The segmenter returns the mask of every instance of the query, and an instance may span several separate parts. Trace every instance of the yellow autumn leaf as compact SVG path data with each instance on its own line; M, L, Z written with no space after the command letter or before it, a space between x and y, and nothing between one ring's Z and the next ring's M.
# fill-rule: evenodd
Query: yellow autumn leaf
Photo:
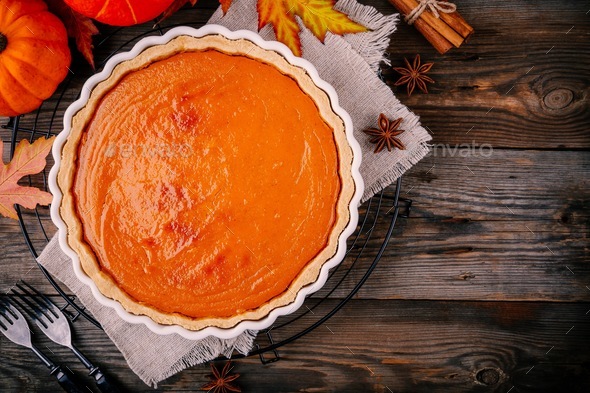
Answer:
M332 8L336 2L332 0L282 0L286 5L289 12L295 14L301 18L306 27L310 29L315 36L324 42L326 34L329 31L334 34L341 35L351 33L366 32L367 28L349 19L347 15Z
M293 13L286 7L286 3L281 0L258 0L257 4L257 8L259 16L259 21L258 28L261 29L269 23L271 23L277 40L287 45L296 56L301 56L301 45L299 35L300 30Z

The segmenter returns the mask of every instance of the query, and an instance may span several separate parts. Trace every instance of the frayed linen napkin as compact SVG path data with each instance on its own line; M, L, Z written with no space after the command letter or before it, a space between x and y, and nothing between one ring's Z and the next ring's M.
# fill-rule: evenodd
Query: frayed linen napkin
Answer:
M337 9L347 14L354 20L368 27L371 31L342 37L328 33L324 45L303 26L301 39L304 57L316 66L321 77L332 85L338 93L340 104L350 115L353 121L355 135L363 150L361 171L366 187L363 197L364 201L390 184L427 154L430 135L420 125L418 118L396 99L391 90L377 76L379 63L386 60L383 56L389 42L389 37L395 30L399 15L384 16L371 7L361 5L355 0L341 0L336 5ZM94 298L89 289L76 278L69 259L61 250L55 237L39 257L39 262L51 273L69 287L102 325L107 334L123 354L131 369L147 384L155 387L157 383L188 367L211 360L221 355L230 356L233 351L246 354L251 350L256 333L248 331L233 340L223 340L212 337L199 341L187 340L175 334L166 336L157 335L144 326L126 323L119 318L115 311L98 303ZM376 126L379 113L384 113L390 118L404 118L400 128L406 130L400 137L407 150L373 154L374 147L362 130ZM219 8L208 22L223 25L231 30L248 29L256 32L258 23L255 0L235 0L225 16ZM270 25L260 31L261 37L271 40L276 39Z

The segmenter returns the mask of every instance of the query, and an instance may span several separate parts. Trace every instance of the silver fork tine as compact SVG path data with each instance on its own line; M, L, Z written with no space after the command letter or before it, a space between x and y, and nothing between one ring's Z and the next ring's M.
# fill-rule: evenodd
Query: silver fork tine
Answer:
M67 392L74 393L82 393L86 390L78 384L71 372L64 370L58 365L55 364L31 342L31 334L28 323L20 312L9 299L0 297L0 325L2 325L0 332L10 340L16 344L30 349L50 370L50 375L54 376L60 384Z
M3 330L7 330L9 328L1 321L3 321L3 317L2 308L0 308L0 328L5 329ZM0 301L0 304L4 303Z
M10 305L9 301L3 298L0 298L0 303L5 307L0 309L0 314L4 315L6 313L10 313L12 317L17 318L17 314L16 316L13 311L10 309Z
M48 299L29 285L23 281L21 282L31 288L35 293L30 292L29 290L19 283L16 283L16 287L21 291L19 292L13 287L11 290L14 294L19 296L19 299L23 301L28 307L24 307L22 303L18 303L24 311L34 320L38 320L42 324L44 328L47 328L49 324L53 323L59 316L55 311L50 308L47 304ZM42 296L42 300L38 299ZM14 300L17 301L16 297Z
M8 325L13 325L13 321L7 316L4 314L7 313L13 314L13 312L8 308L9 306L7 302L2 298L0 298L0 326L2 329L7 330L8 328L7 324ZM16 315L12 315L13 318L16 318Z
M36 300L39 305L44 304L45 306L56 318L59 317L59 312L61 312L53 302L43 294L23 280L20 280L20 284L21 283L37 295L37 297L32 296ZM18 283L16 285L25 292L30 293Z
M102 372L99 367L93 365L91 361L75 347L72 341L72 336L68 318L64 314L51 300L23 280L16 284L12 289L13 293L18 295L32 310L29 314L45 334L49 338L56 343L71 349L81 362L90 370L90 374L93 378L99 389L104 393L115 393L119 391L112 382Z
M32 319L42 324L44 328L48 328L48 323L51 323L52 321L42 310L33 303L23 294L13 289L11 290L15 296L12 300ZM25 304L28 306L27 308Z
M14 321L20 318L22 318L22 314L15 307L10 300L6 299L2 299L2 303L4 312L2 313L4 318L10 325L14 325ZM7 328L6 325L5 328Z
M3 298L0 302L0 320L3 320L3 334L12 341L16 343L30 348L32 345L30 337L30 329L28 328L28 324L21 313L17 310L9 299ZM47 366L49 364L44 361Z

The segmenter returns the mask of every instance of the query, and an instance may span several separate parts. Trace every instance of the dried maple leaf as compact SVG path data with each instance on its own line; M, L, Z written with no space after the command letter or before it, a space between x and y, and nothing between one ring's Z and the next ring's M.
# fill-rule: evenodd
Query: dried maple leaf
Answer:
M211 382L204 385L199 389L202 391L207 391L213 393L221 393L236 392L238 393L242 391L238 386L231 383L237 379L241 375L236 373L237 374L230 375L229 373L232 369L231 365L232 363L228 361L223 368L221 372L211 362L211 372L212 370Z
M294 15L286 6L285 1L269 0L258 0L257 4L257 8L259 16L259 21L258 28L259 30L269 23L272 24L277 40L287 45L296 56L301 56L301 45L299 35L300 30Z
M17 220L18 217L13 205L17 204L30 209L35 208L37 204L44 205L48 205L52 200L51 194L33 187L18 186L17 182L24 176L38 173L44 169L46 165L46 157L50 150L54 139L54 136L48 139L39 138L32 145L26 140L22 140L17 146L12 160L7 164L2 163L0 167L0 214L13 219Z
M224 14L228 11L230 6L231 6L233 0L219 0L220 4L221 4L222 10Z
M421 65L420 55L417 54L411 65L405 57L404 60L407 67L399 67L393 69L402 75L394 85L397 86L407 84L407 92L410 97L416 86L424 93L428 93L426 82L433 83L435 81L425 74L433 67L433 63L426 63Z
M367 28L354 22L345 14L332 8L337 3L333 0L284 0L289 10L300 17L304 23L321 42L324 42L326 34L329 31L334 34L341 35L351 33L366 32Z
M92 36L98 34L99 32L91 19L77 12L71 8L61 0L45 0L48 6L50 11L55 14L61 19L65 26L69 36L74 38L79 51L91 66L94 70L95 67L93 53Z
M272 24L277 40L287 45L295 55L301 56L301 44L299 36L300 29L294 15L299 16L307 28L318 38L324 42L327 31L340 35L348 33L367 32L367 28L349 19L347 15L334 9L335 0L258 0L257 5L259 16L259 29L270 23Z

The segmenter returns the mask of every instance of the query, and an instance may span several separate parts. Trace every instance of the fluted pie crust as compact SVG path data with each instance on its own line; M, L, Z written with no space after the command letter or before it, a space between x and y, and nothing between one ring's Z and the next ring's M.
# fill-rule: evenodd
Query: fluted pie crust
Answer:
M248 40L231 40L220 35L210 35L203 37L179 36L166 44L149 47L132 59L119 63L107 79L97 84L85 106L73 116L71 132L64 146L57 181L63 195L60 213L67 227L67 240L70 247L78 254L83 270L93 281L103 295L117 301L130 313L147 316L159 324L178 325L190 330L199 330L212 326L229 329L244 320L261 320L274 309L292 303L300 289L315 282L324 263L334 256L338 247L339 238L350 220L349 206L355 191L355 183L352 176L352 151L346 137L344 122L332 109L328 95L316 85L304 69L291 64L280 54L260 47ZM104 96L127 75L176 54L210 49L233 55L241 55L271 65L296 81L300 89L313 100L322 118L332 130L337 155L338 175L340 179L340 190L334 207L335 218L325 246L298 274L285 291L258 306L233 315L221 317L192 317L179 312L168 312L136 299L120 287L114 279L102 268L99 258L85 236L75 194L73 190L76 179L80 145L85 132Z

